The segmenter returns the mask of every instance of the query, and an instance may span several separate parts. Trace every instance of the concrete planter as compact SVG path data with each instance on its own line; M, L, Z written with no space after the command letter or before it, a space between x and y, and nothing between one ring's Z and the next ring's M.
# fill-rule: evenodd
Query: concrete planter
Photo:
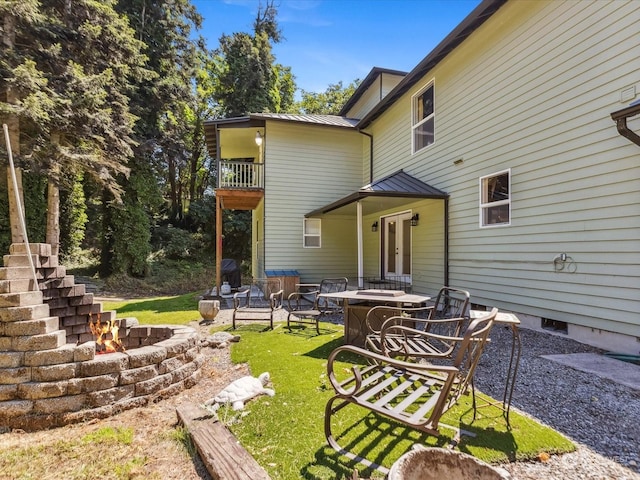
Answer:
M403 455L392 465L387 478L389 480L443 480L511 480L512 478L506 470L494 467L471 456L460 452L438 448L430 448L420 447Z
M220 308L220 300L206 300L204 299L199 301L198 309L203 319L207 321L213 321L219 312Z

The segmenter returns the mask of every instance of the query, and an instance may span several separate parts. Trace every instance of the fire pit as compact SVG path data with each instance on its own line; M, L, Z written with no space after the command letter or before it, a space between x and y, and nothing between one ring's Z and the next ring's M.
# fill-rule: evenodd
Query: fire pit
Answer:
M30 270L23 267L26 250L22 244L14 244L10 255L5 257L5 267L0 268L0 427L33 431L108 416L130 408L138 407L179 392L196 384L203 361L196 331L190 327L171 325L139 325L135 318L115 319L115 312L101 312L101 305L93 302L92 295L74 285L45 244L31 245L31 251L37 255L39 291L30 291Z

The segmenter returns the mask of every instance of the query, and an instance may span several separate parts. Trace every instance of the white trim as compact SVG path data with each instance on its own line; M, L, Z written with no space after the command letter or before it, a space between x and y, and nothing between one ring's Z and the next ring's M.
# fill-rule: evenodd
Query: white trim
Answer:
M315 218L303 218L303 222L302 243L303 248L321 248L321 243L322 245L321 238L322 238L321 231L321 219ZM312 222L317 222L317 233L307 233L307 227L308 223L307 222L311 223ZM316 238L317 236L318 241L318 245L307 245L306 242L307 238Z
M436 112L435 89L435 79L433 78L423 87L411 97L411 137L412 155L422 151L435 143L435 124ZM416 107L416 103L419 97L431 88L433 88L433 112L432 114L417 121L416 120L417 111ZM427 145L424 146L418 150L416 150L415 139L415 130L422 125L431 120L433 120L433 141Z
M508 168L479 178L479 228L493 228L510 226L512 218L512 202L511 169ZM507 173L508 177L508 199L499 201L489 202L484 202L484 190L483 181L487 179L499 176ZM483 220L484 217L485 208L501 206L506 204L508 207L508 221L494 224L485 224Z

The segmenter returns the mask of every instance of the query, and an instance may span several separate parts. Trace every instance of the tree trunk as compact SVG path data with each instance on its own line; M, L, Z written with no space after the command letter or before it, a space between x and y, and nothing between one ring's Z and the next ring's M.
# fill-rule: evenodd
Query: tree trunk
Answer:
M52 161L52 171L48 178L46 229L46 243L50 244L53 255L59 255L60 225L59 221L60 211L59 184L60 168L55 159ZM57 133L51 133L51 141L52 145L59 145L61 136Z
M59 255L59 250L60 231L59 216L60 201L59 196L59 189L55 179L49 178L48 185L47 208L46 243L50 244L51 246L52 255Z

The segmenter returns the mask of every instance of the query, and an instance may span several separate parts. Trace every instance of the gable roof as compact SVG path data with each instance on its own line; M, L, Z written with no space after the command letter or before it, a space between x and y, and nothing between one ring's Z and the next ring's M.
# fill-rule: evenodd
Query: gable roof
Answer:
M399 84L359 122L358 128L365 128L370 124L392 105L397 99L403 95L420 80L425 74L431 70L496 12L508 0L484 0L410 72L401 80Z
M400 199L404 202L409 199L424 199L428 198L435 199L447 199L449 195L445 192L429 185L401 170L392 174L362 187L357 191L327 205L314 210L306 214L305 217L312 217L322 215L365 199L374 199L378 200L387 199Z
M406 76L407 72L378 67L374 67L360 84L352 95L342 107L338 115L343 115L348 112L376 80L383 74L392 75L402 77Z

